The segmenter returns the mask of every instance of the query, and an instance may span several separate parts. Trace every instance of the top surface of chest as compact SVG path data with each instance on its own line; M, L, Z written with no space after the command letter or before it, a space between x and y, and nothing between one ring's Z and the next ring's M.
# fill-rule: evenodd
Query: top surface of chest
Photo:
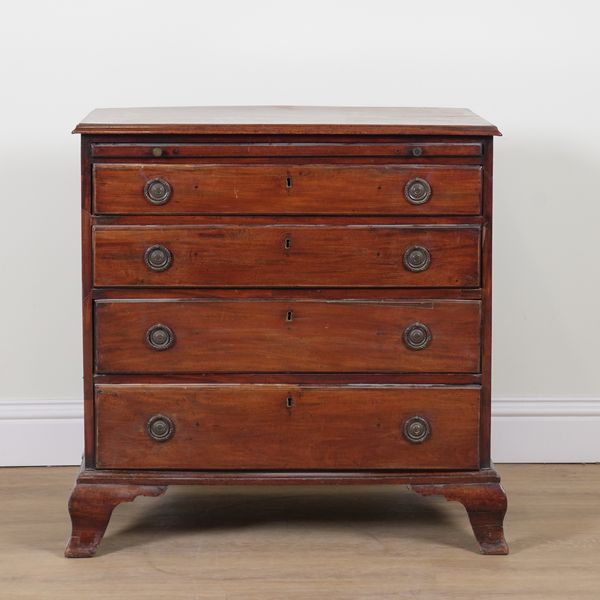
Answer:
M91 112L75 129L75 133L92 134L233 134L325 134L348 135L366 134L413 135L478 135L482 136L501 135L497 128L468 109L456 108L342 107L249 106L243 107L182 107L98 109Z

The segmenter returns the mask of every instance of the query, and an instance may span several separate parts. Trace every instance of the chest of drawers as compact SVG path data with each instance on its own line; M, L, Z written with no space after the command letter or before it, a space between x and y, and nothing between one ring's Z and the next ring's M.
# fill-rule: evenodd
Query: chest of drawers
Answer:
M82 194L85 456L69 505L73 530L65 555L83 558L94 555L115 506L141 495L158 496L176 484L405 484L421 495L439 494L464 504L482 553L506 554L503 527L506 498L490 459L492 140L498 129L465 109L208 107L203 108L95 110L74 130L82 135Z

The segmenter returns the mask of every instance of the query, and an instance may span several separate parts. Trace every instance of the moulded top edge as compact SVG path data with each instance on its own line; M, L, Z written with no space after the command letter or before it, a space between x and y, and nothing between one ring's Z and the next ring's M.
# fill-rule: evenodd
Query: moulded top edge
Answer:
M103 108L94 110L78 124L73 133L90 134L305 134L374 135L470 135L493 136L501 135L497 127L467 109L459 108L343 107L287 106L226 106L218 107Z

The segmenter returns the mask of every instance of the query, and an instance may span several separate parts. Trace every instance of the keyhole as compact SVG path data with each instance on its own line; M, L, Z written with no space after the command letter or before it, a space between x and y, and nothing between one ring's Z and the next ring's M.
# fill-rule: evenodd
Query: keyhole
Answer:
M286 317L286 321L289 322L291 322L293 319L293 311L287 311Z
M292 182L292 178L291 176L287 176L286 178L286 182L285 184L287 189L293 188L292 187L293 183Z
M284 248L287 250L289 250L290 249L292 244L291 239L292 238L285 238L284 244Z
M290 396L288 396L286 400L286 406L289 410L290 409L294 406L294 401L292 397Z

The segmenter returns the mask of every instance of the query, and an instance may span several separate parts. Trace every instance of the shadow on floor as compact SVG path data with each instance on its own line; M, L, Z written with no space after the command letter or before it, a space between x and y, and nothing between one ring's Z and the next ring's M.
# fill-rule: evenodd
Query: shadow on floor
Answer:
M153 537L172 537L209 532L243 531L251 528L276 526L285 523L293 536L293 529L322 528L325 536L333 530L350 529L373 538L369 530L381 531L383 526L387 537L392 535L436 543L478 552L464 509L459 504L447 502L440 498L423 498L399 488L352 487L348 488L274 488L208 488L174 486L161 498L139 499L135 502L143 505L135 508L124 505L115 510L124 513L114 529L110 526L97 554L104 555L126 548L146 543Z

